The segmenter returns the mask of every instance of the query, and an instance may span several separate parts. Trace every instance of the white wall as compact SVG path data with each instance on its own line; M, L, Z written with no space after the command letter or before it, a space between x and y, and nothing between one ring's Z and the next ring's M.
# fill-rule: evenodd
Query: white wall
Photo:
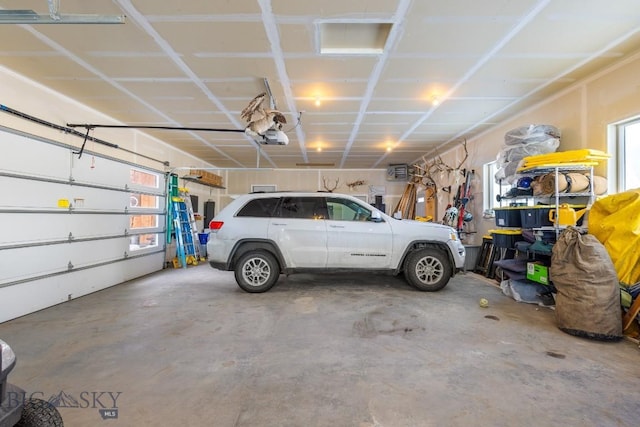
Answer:
M250 192L252 185L275 185L278 191L326 191L332 188L334 192L366 197L367 202L372 204L375 200L369 194L374 190L379 190L384 193L382 202L386 204L387 213L392 213L408 183L401 181L387 181L385 169L278 169L276 170L251 170L245 171L233 170L223 171L227 189L220 193L220 207L228 204L233 196ZM351 187L347 184L363 180L363 185Z

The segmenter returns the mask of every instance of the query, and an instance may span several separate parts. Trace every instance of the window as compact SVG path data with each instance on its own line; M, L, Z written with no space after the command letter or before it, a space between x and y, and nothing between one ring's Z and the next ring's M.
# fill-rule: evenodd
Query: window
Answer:
M277 186L275 185L270 185L265 184L261 185L251 185L251 191L252 193L271 192L276 192L277 190Z
M617 125L617 153L618 181L618 191L623 191L635 188L640 188L640 170L637 166L640 155L640 117L636 119L624 122Z
M279 216L283 218L316 219L325 219L328 217L326 201L323 197L283 197L279 209Z
M153 188L158 188L158 183L159 179L157 175L152 173L147 172L137 169L131 169L130 174L130 181L132 184L136 184L141 186Z
M371 211L362 206L354 201L338 198L329 197L327 200L327 204L330 220L357 221L367 221L371 219Z
M501 185L495 182L495 175L498 169L497 162L495 161L484 164L483 169L484 204L484 210L490 210L499 204L498 203L496 197L499 195L503 194L510 185L506 184Z
M136 215L130 217L130 229L151 228L156 228L158 225L158 215Z
M129 246L130 251L138 250L150 247L154 247L158 245L158 235L155 233L142 233L146 229L154 229L159 227L159 215L155 213L151 214L144 211L154 210L158 210L159 200L159 196L132 191L129 195L129 206L137 214L129 216L131 234ZM159 185L159 176L160 175L132 168L130 172L130 182L133 187L145 187L154 189L158 189Z
M129 207L134 208L154 208L154 209L158 207L158 196L136 193L130 193L130 203Z
M279 200L279 198L263 198L259 199L250 200L244 207L243 206L237 214L238 217L272 217Z
M148 234L133 235L130 239L130 251L137 250L152 247L158 246L157 239L158 234L152 233L146 233Z

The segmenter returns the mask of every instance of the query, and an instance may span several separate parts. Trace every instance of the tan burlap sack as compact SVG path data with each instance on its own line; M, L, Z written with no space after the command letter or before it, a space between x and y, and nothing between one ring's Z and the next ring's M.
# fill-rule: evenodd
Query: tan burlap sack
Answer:
M555 313L558 327L569 334L600 340L619 340L622 336L620 293L616 271L606 249L594 236L589 234L583 235L576 228L568 227L559 237L552 250L551 266L549 272L550 277L557 290Z

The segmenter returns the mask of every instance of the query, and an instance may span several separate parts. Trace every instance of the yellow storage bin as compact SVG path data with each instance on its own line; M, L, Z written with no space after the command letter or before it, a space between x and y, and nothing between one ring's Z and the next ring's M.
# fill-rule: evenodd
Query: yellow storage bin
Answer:
M493 245L498 248L514 248L516 242L524 240L522 236L522 229L497 229L495 230L489 230L492 236L493 241Z

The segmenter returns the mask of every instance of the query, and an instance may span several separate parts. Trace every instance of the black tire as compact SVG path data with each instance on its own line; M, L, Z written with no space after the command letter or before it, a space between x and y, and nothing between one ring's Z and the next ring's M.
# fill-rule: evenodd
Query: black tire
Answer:
M16 425L16 427L62 427L64 426L62 418L57 408L45 400L31 398L26 400L24 404L20 421Z
M258 293L265 292L272 288L278 280L280 273L279 265L275 257L269 252L262 250L257 250L243 254L235 265L235 279L240 288L249 293Z
M446 286L451 276L451 267L450 262L446 254L439 250L430 248L416 250L408 255L405 265L405 276L408 282L413 286L422 291L427 291L431 292L440 290Z

